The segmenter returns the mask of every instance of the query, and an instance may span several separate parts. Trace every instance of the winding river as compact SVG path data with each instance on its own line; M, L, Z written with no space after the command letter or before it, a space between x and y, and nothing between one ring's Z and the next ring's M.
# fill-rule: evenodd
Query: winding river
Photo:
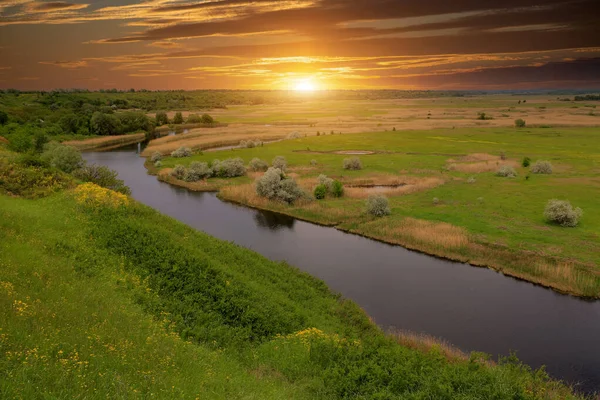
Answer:
M425 333L445 340L466 351L478 350L498 356L514 351L521 360L536 368L544 365L552 376L575 384L579 390L588 392L600 390L600 302L583 300L560 294L526 282L507 277L491 270L443 260L394 246L276 214L235 205L219 200L214 193L196 193L159 182L155 177L147 175L143 159L137 155L135 146L114 151L83 154L87 162L105 165L115 170L130 188L135 199L210 235L242 245L274 260L283 260L325 281L331 289L356 302L384 329L399 329Z

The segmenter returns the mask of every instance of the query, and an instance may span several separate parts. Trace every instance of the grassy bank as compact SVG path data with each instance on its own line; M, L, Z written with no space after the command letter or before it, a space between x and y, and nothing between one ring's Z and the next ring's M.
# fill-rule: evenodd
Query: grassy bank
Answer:
M600 219L594 212L596 199L600 194L600 182L597 177L600 160L597 151L599 139L594 128L468 128L318 136L284 141L257 148L206 153L183 159L165 159L160 174L162 180L197 190L220 188L222 198L256 207L268 209L318 223L337 226L342 229L436 255L496 269L510 275L579 296L600 297L600 247L599 243ZM277 155L286 156L290 173L309 193L315 188L317 175L323 174L342 181L346 187L346 195L340 199L329 197L322 201L300 202L291 206L266 200L256 195L252 184L259 173L226 181L211 180L191 184L175 180L164 173L177 164L240 157L248 163L254 156L269 162ZM578 228L565 228L547 223L543 217L544 205L552 198L567 199L584 210L584 216ZM392 215L381 219L374 218L365 213L364 202L373 185L393 185L382 193L389 197ZM524 156L536 160L550 160L554 166L553 175L536 175L520 164ZM359 156L364 168L359 171L343 170L342 160L351 156L342 153L354 150L367 151L373 154ZM516 178L501 178L494 174L501 165L513 166L518 174Z
M535 399L575 398L566 387L548 379L543 371L532 372L511 356L492 366L481 354L464 355L430 341L422 341L410 335L399 338L384 335L354 303L339 298L321 282L285 264L269 261L256 253L198 232L126 197L88 183L34 200L0 194L0 372L0 394L2 398L87 398L334 399L338 398Z

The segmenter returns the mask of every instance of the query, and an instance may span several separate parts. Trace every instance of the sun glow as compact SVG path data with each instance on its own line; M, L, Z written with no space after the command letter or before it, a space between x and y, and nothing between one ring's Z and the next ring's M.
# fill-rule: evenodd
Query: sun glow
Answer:
M295 91L302 92L312 92L316 90L317 90L317 88L313 81L309 78L305 79L299 80L294 84L293 88Z

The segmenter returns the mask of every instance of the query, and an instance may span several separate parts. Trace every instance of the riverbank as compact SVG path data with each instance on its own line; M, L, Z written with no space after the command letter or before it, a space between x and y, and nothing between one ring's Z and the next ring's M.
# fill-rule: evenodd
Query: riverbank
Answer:
M355 304L331 292L323 282L283 263L273 262L249 250L206 235L119 194L88 184L35 200L0 195L0 313L1 345L7 356L1 365L0 389L9 397L59 397L118 398L173 397L248 398L339 399L352 392L354 396L415 396L476 399L492 395L501 398L512 398L517 392L523 399L536 399L543 394L561 398L576 398L568 387L550 379L542 372L535 373L512 357L493 363L477 352L469 356L433 339L410 334L384 335Z
M597 217L586 213L584 222L578 228L563 228L546 223L542 218L544 203L558 191L584 209L593 209L591 192L600 191L600 185L587 173L592 171L583 154L577 158L573 149L567 147L561 153L552 148L554 164L558 164L552 176L530 175L527 168L520 167L518 160L527 154L524 149L527 133L533 136L550 133L541 128L524 131L506 130L498 131L424 131L318 137L289 140L257 149L238 149L194 156L186 159L165 159L161 171L145 165L163 181L197 191L218 191L222 199L253 207L277 212L310 222L328 226L448 259L485 267L564 293L581 297L600 298L600 272L598 268L598 238L594 228L600 222ZM259 198L254 191L253 182L261 174L227 180L210 180L190 183L176 180L167 173L176 164L188 165L192 161L209 161L213 158L241 157L248 163L254 156L268 161L276 155L283 155L289 160L289 172L308 193L312 192L318 174L325 174L344 183L347 192L344 198L285 205ZM387 185L393 188L384 193L390 200L393 215L380 219L369 217L364 211L364 201L372 185ZM492 143L486 136L502 133L505 147L510 149L510 156L505 159L481 150ZM348 151L359 149L368 154L360 156L365 167L360 171L346 171L341 168L342 160ZM593 139L593 130L585 128L561 129L561 136L575 136L584 141ZM512 166L522 178L508 179L495 177L495 172L499 164ZM424 150L435 144L437 152L433 153ZM482 137L478 142L470 139L474 133ZM554 146L559 139L545 144ZM402 145L402 152L393 151ZM538 151L545 151L541 144ZM465 145L467 139L473 144Z
M73 140L62 142L65 144L74 147L83 152L86 151L108 151L117 148L141 142L146 139L146 133L134 133L132 134L98 137L82 140Z

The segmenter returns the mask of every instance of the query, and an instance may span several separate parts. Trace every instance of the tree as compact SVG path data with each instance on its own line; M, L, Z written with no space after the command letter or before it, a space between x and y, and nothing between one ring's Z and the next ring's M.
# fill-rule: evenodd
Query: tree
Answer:
M214 123L214 118L207 114L203 114L201 118L203 124L210 124Z
M0 111L0 125L5 125L8 121L8 114L5 112L1 110Z
M111 135L118 134L121 130L121 124L115 115L110 114L106 114L99 112L95 112L92 116L90 123L92 133L99 135Z
M161 111L156 113L156 125L159 126L165 125L169 124L169 121L167 113L163 111Z
M173 124L183 124L184 120L182 115L181 112L177 112L174 117L173 120Z

